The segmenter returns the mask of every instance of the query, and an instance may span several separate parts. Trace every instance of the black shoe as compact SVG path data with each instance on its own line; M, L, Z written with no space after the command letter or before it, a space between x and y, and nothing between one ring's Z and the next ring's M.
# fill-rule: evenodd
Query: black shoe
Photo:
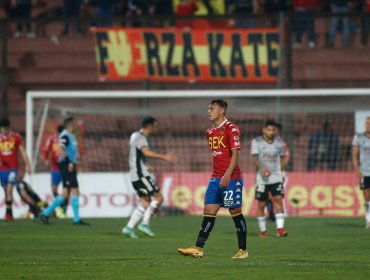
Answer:
M50 224L49 223L49 218L47 217L42 214L40 216L40 220L46 225Z
M77 221L79 222L74 222L73 225L79 225L86 226L90 226L90 223L88 223L82 220Z

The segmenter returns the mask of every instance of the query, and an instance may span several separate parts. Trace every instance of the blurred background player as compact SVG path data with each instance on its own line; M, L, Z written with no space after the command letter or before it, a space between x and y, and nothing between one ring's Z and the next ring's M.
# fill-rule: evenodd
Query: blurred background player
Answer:
M253 162L257 168L256 183L255 197L258 202L257 215L260 232L260 236L263 237L267 236L265 211L266 203L271 193L273 205L276 211L276 218L277 236L282 237L287 236L288 232L284 229L285 213L284 215L283 202L284 190L283 186L282 171L284 166L283 162L285 143L279 138L275 137L276 125L273 120L269 120L264 124L263 131L263 135L253 139L252 142L251 154L253 158Z
M63 124L64 128L59 137L60 153L58 166L62 176L63 184L63 189L62 196L58 195L48 208L44 210L40 217L42 222L45 224L49 224L49 218L56 208L64 204L69 196L69 191L72 194L71 201L73 212L73 225L90 225L79 218L79 193L77 175L77 169L76 167L78 159L78 143L74 135L75 123L73 116L65 119Z
M132 184L140 199L140 202L132 214L129 221L126 226L122 229L122 233L132 238L138 238L134 230L135 226L141 221L138 229L150 237L154 237L155 235L149 224L151 218L153 214L160 206L163 200L163 197L157 184L151 167L148 163L147 158L160 159L167 161L176 161L176 156L172 153L162 154L152 151L149 147L147 137L155 134L158 130L157 121L154 117L149 116L143 119L142 124L142 128L131 135L129 145L129 157L130 177Z
M281 172L282 176L284 191L285 193L286 191L287 183L286 168L288 163L290 159L290 151L288 146L281 136L282 126L279 122L275 122L276 132L276 138L280 140L285 144L284 149L284 156L281 160L282 168L283 171ZM270 221L275 222L276 219L275 216L273 204L270 195L269 198L267 202L267 208L269 216L268 216ZM283 198L283 202L284 212L287 217L287 213L284 200Z
M352 158L355 171L357 175L360 180L360 187L363 192L365 203L365 207L366 211L365 215L366 221L366 229L370 229L370 115L366 120L365 132L354 136L352 146Z
M214 226L217 213L221 207L228 208L237 230L237 235L239 251L231 258L240 259L248 258L248 254L246 241L247 233L247 226L241 210L242 204L242 199L243 179L239 164L240 152L240 132L238 126L226 119L226 113L228 105L224 100L214 100L210 102L208 109L208 116L213 125L207 131L207 139L211 148L213 168L212 177L209 182L205 196L204 218L197 238L196 245L188 248L179 248L178 252L184 255L189 255L198 258L203 257L203 248Z
M31 187L28 183L23 180L23 178L22 174L18 176L17 181L16 188L19 195L23 202L25 202L28 206L29 204L29 209L23 216L23 218L29 218L32 213L35 218L39 217L43 209L44 209L49 206L48 205L45 201L43 201Z
M43 152L43 156L44 162L46 166L50 166L51 170L51 187L54 198L58 196L58 187L62 181L62 177L58 167L59 158L60 150L59 140L58 139L60 134L65 128L60 124L57 128L57 133L50 135L45 144ZM66 218L66 211L68 202L67 198L64 205L56 209L56 218Z
M18 157L20 152L22 158L25 164L25 170L29 175L31 172L31 165L25 150L22 137L17 133L10 130L10 123L9 119L5 118L0 120L0 178L2 187L4 188L6 200L6 209L5 220L9 222L14 221L12 210L13 194L13 188L16 183L18 174L19 164Z

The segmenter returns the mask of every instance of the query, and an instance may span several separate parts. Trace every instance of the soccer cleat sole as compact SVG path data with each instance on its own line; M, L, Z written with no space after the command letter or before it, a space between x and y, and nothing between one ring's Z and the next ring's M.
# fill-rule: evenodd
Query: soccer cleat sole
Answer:
M203 254L199 254L186 252L182 249L177 249L180 254L186 256L190 256L194 258L202 258L203 256Z

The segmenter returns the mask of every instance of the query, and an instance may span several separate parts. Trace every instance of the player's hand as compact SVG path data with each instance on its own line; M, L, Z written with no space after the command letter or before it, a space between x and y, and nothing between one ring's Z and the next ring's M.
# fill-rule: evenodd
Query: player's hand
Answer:
M229 175L224 175L221 180L220 185L221 188L225 188L229 186L231 178L231 176Z
M357 171L357 175L360 180L362 180L363 176L361 172L362 171Z
M68 171L71 172L72 172L74 167L73 163L69 163L68 166Z
M49 164L49 160L45 160L44 163L45 166L49 166L50 162Z
M264 167L262 169L263 174L268 177L271 175L271 172L268 168Z
M169 153L168 153L164 155L164 160L168 161L173 162L177 161L177 157L175 153L171 152Z

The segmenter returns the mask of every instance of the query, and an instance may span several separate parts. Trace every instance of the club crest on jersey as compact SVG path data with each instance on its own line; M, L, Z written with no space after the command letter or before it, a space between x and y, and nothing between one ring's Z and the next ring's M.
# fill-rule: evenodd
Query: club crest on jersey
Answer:
M220 134L220 135L224 135L225 131L225 130L224 126L222 129L221 127Z

